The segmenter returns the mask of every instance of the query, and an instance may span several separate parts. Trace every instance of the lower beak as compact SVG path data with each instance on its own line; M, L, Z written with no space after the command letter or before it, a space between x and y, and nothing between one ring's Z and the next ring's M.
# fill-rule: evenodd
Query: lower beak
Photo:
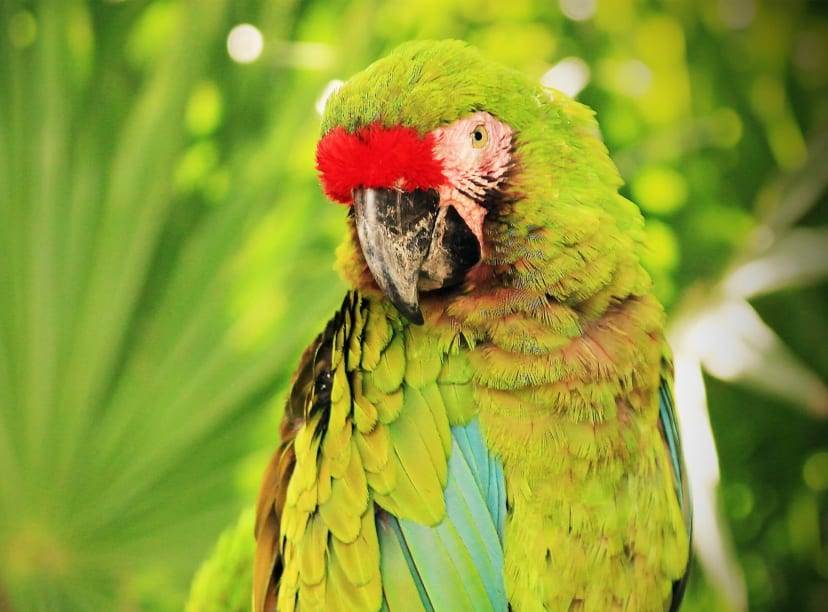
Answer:
M423 317L419 305L417 284L422 264L428 253L438 212L439 196L435 191L416 190L409 192L391 189L376 189L360 188L353 192L354 212L357 232L364 257L379 287L397 309L413 323L423 324Z

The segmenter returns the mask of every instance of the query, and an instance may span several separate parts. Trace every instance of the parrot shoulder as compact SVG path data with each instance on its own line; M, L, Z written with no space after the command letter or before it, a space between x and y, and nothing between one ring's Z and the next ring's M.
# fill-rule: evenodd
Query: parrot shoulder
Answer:
M329 368L330 348L334 329L329 325L304 351L292 379L291 388L286 402L281 428L281 444L271 458L264 473L256 507L254 533L257 544L254 560L253 587L254 611L275 609L278 580L282 570L282 562L280 554L280 520L284 506L287 484L294 470L296 460L293 444L295 437L305 420L305 408L312 399L317 379L324 379Z
M351 609L379 609L383 602L402 601L415 592L422 601L453 601L462 607L480 596L497 599L505 597L498 568L502 562L499 533L505 512L505 487L501 466L488 452L474 417L477 411L471 384L473 372L463 352L446 348L441 337L404 321L390 304L351 291L329 325L303 354L285 407L280 444L263 478L256 516L257 546L254 569L254 610L336 607ZM444 578L451 573L458 579L446 583ZM480 518L467 526L469 516Z

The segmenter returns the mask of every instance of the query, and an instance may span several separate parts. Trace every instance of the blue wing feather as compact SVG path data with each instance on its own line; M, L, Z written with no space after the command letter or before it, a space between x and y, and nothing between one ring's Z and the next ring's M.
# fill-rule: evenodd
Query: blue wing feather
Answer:
M676 493L684 519L688 537L692 538L692 501L690 497L680 438L671 390L667 381L662 379L659 391L660 406L659 413L661 428L670 457L675 478ZM678 610L683 597L689 572L691 559L688 558L687 570L681 579L673 583L673 593L670 611Z
M459 446L468 465L475 477L481 490L486 498L486 504L490 514L493 518L498 537L502 544L502 532L506 509L505 482L502 467L489 453L483 441L476 419L466 427L452 427L452 436Z
M476 421L464 427L452 427L452 450L448 464L448 482L446 488L446 517L438 526L429 527L382 513L378 518L378 532L381 550L385 608L392 611L417 607L411 597L419 597L422 609L431 610L436 605L442 609L488 609L479 605L487 599L492 610L506 610L507 604L503 574L502 524L506 509L505 486L501 464L488 452Z
M386 513L380 513L377 518L377 528L380 551L381 570L384 577L383 610L423 610L427 612L435 612L420 575L409 550L397 519ZM420 607L415 605L420 601Z
M506 610L508 605L503 582L503 523L506 512L505 481L500 463L488 453L476 420L466 427L452 427L452 452L448 463L449 473L446 494L446 519L437 527L428 527L383 513L378 519L384 588L384 609L391 611L415 609L433 610L436 603L440 608L467 609L473 603L480 610L478 596L484 595L493 610ZM689 534L692 528L692 507L687 484L681 445L671 392L666 381L661 381L659 419L675 477L676 493ZM676 609L682 598L687 575L674 584L672 609Z

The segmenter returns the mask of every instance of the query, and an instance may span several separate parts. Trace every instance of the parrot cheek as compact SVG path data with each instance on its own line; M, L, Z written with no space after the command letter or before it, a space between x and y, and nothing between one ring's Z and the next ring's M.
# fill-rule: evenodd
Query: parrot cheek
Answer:
M466 223L454 206L449 205L440 207L427 255L421 266L418 284L419 290L428 291L453 286L463 282L469 270L479 262L481 257L481 250L478 238Z

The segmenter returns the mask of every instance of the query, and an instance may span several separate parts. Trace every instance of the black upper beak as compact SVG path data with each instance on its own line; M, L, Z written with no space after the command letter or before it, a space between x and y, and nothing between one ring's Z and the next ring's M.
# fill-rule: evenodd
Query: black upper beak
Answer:
M438 213L439 197L435 190L416 190L409 192L393 189L376 189L360 188L353 191L355 223L364 257L379 287L403 315L415 324L423 324L423 318L418 299L418 280L423 262L428 254Z

